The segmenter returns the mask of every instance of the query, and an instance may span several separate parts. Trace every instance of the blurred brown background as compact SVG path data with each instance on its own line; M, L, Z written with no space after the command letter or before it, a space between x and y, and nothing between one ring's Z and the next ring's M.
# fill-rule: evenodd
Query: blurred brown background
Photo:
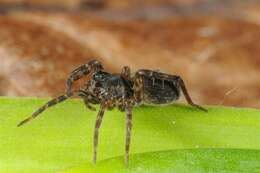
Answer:
M183 77L194 101L203 104L224 105L260 108L260 1L256 0L141 0L43 0L0 0L0 95L15 96L56 96L65 90L65 81L69 72L79 65L85 63L94 58L100 60L108 71L119 72L123 65L129 65L133 71L143 67L173 74L178 74Z

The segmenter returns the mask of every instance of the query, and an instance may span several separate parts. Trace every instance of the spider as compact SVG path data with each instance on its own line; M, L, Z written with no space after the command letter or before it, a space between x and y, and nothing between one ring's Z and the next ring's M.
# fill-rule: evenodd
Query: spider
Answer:
M93 151L93 163L96 163L99 130L105 110L111 110L116 107L121 111L126 113L126 123L125 164L127 165L129 161L129 154L131 134L132 124L132 108L141 104L148 104L159 105L172 103L180 97L180 92L182 91L188 103L193 106L201 110L206 112L206 109L194 103L189 95L181 76L172 75L150 70L144 69L139 70L132 75L130 69L128 66L123 67L121 73L115 74L105 72L101 63L97 60L93 60L80 66L71 72L67 80L66 87L66 93L51 100L37 110L28 118L20 122L17 126L20 126L37 117L37 116L48 108L66 100L70 97L75 96L79 96L83 99L84 103L89 110L96 111L92 104L100 104L100 108L95 123ZM86 75L90 75L90 79L78 90L72 90L73 83Z

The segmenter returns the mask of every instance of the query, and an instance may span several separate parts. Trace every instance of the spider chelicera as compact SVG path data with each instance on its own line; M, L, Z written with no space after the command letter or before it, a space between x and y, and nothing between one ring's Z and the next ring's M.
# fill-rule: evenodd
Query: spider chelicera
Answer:
M121 111L126 112L126 133L125 156L125 163L128 164L132 124L132 111L133 107L142 104L151 104L155 105L168 104L172 103L180 97L180 92L182 91L188 103L193 106L203 111L207 111L206 109L194 103L189 95L181 76L172 75L150 70L144 69L139 70L133 74L131 74L130 68L126 66L122 68L122 72L119 74L113 74L104 71L101 63L97 60L93 60L80 66L71 72L67 80L65 94L57 97L51 100L37 110L29 117L18 124L20 126L33 119L48 108L57 104L73 96L79 96L84 100L84 104L91 110L96 111L92 104L100 104L100 108L96 119L94 135L93 163L96 163L99 130L105 110L110 110L116 107ZM78 90L72 90L73 82L81 78L86 75L91 75L90 79Z

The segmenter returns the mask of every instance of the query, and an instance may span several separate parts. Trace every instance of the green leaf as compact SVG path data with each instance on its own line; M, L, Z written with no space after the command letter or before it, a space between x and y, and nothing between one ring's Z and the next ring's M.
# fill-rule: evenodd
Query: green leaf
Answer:
M189 150L187 149L185 150L181 150L161 151L149 153L135 154L131 157L131 163L127 167L123 164L124 160L123 161L124 157L119 157L101 161L101 162L95 165L88 163L83 164L79 167L62 172L63 173L81 173L85 172L98 173L102 172L111 173L178 173L206 173L210 172L219 173L260 173L260 150L250 150L228 149L193 149Z
M88 111L81 101L76 99L65 102L47 110L34 120L21 127L17 128L16 125L49 99L19 98L0 98L0 173L24 172L28 173L32 172L43 173L56 172L84 164L91 166L93 137L94 124L97 112ZM191 152L201 152L200 148L250 149L259 151L260 147L260 111L255 109L228 108L226 107L207 107L210 112L206 113L186 105L175 104L170 106L153 107L145 106L135 108L133 114L133 128L130 154L136 153L139 157L140 153L153 152L160 155L160 151L170 150L169 152L174 155L176 149L195 149ZM124 155L125 131L125 114L116 110L105 112L105 116L100 131L100 140L98 148L98 160L101 166L111 162L109 159ZM136 159L135 155L129 159L131 166L135 167ZM222 152L227 158L231 151L226 154ZM141 154L140 157L144 159L146 155ZM121 166L125 166L121 157ZM259 162L259 156L255 162ZM118 160L116 164L120 164ZM99 167L98 163L95 167Z

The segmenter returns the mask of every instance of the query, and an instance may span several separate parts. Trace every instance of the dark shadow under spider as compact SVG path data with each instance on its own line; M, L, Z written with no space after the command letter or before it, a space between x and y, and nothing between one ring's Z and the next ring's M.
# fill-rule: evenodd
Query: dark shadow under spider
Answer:
M126 133L125 156L125 163L128 165L129 157L132 123L132 108L141 104L151 104L155 105L168 104L172 103L180 97L180 92L182 91L188 103L193 106L203 111L207 112L206 109L194 103L189 95L184 83L181 77L174 75L167 74L145 69L139 70L135 73L131 75L130 68L126 66L122 68L122 72L120 74L114 73L116 74L105 72L102 65L99 61L93 60L85 64L84 64L72 71L67 80L66 93L51 100L37 110L29 117L18 124L20 126L35 118L46 109L59 103L73 96L80 96L84 101L84 105L91 110L95 110L92 104L100 104L100 108L96 119L94 135L93 156L93 161L95 164L97 157L97 152L99 129L106 109L110 110L116 107L121 111L126 112ZM74 91L72 90L73 82L87 75L91 76L79 90Z

